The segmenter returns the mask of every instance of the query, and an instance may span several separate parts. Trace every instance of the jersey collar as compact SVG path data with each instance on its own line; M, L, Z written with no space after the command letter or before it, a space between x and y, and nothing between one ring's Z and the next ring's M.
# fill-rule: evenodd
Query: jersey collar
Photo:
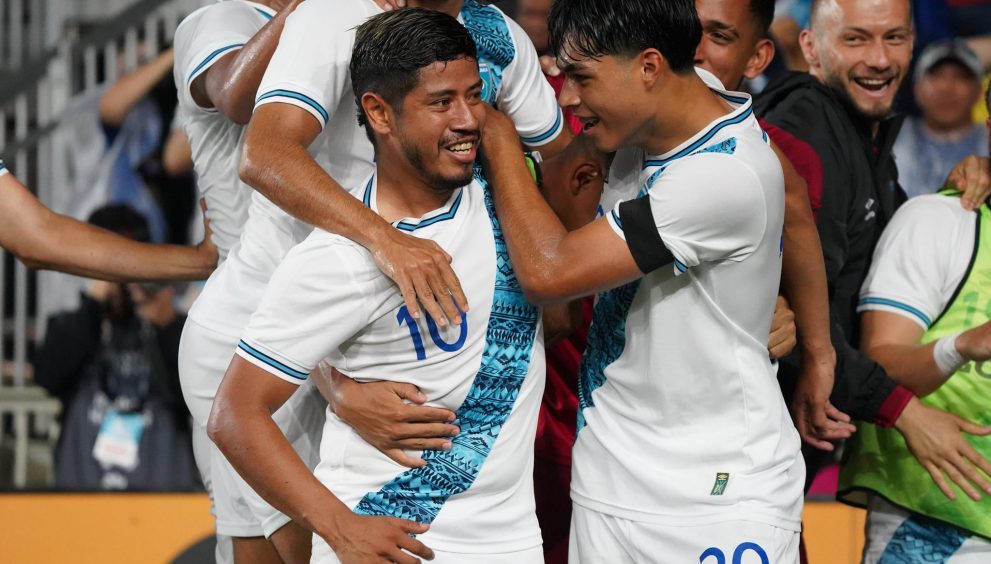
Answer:
M735 108L732 112L711 122L702 130L675 148L661 155L647 155L642 165L644 169L652 167L663 167L680 158L686 156L703 147L716 135L726 127L744 122L753 116L752 101L751 97L745 93L725 91L710 87L711 91L731 104Z
M455 218L461 206L464 192L464 187L454 190L445 205L418 218L405 218L392 222L393 226L403 231L412 232L422 228ZM377 175L373 174L366 184L362 194L362 202L373 211L379 213L377 206L377 192L378 186Z

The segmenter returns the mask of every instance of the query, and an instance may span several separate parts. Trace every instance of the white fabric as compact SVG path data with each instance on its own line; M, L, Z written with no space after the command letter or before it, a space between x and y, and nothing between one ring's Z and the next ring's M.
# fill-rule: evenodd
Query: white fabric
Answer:
M184 129L191 146L198 187L207 204L207 216L221 260L226 259L229 250L236 242L247 217L247 208L250 201L251 188L240 181L237 171L245 127L232 121L215 109L200 107L193 98L190 89L194 80L204 74L217 62L227 56L240 50L274 15L274 11L263 5L241 0L216 3L198 10L183 20L176 31L174 42L175 64L173 72L178 91L179 111L185 115Z
M429 562L433 564L543 564L544 558L542 546L518 551L494 554L463 553L438 550L428 544L428 548L434 551L434 559ZM339 564L339 560L325 541L317 535L313 535L311 564Z
M675 526L692 526L735 519L758 521L790 530L799 531L804 473L799 437L790 419L765 348L780 278L784 193L781 168L752 115L745 95L732 93L733 97L746 101L668 154L649 158L640 173L629 170L632 149L618 153L604 201L621 199L641 188L647 191L659 236L681 265L661 268L642 278L625 316L625 332L612 343L595 343L591 336L601 319L595 318L589 344L614 361L604 367L605 384L591 392L592 405L582 412L588 425L579 431L574 453L572 499L588 508L630 520ZM723 494L713 494L718 474L730 474ZM605 214L619 236L625 235L613 212ZM638 182L636 186L612 186L612 178ZM586 354L585 363L595 362L595 355ZM651 161L665 161L659 166L649 166ZM599 295L598 309L607 295Z
M250 349L239 348L238 354L279 378L299 382L285 371L308 373L324 358L347 375L361 381L387 380L415 384L431 401L431 405L458 410L475 380L485 348L497 266L493 237L481 187L475 182L460 191L460 201L453 218L427 224L427 219L447 216L458 197L456 193L444 208L423 217L413 235L433 239L453 257L453 267L472 306L463 326L429 330L425 316L417 324L423 345L423 359L419 360L410 324L402 321L403 302L397 287L379 272L367 250L341 237L317 230L289 253L272 278L264 298L246 330L243 341ZM476 480L467 491L449 498L428 532L419 538L434 549L477 554L512 552L540 546L541 540L535 514L532 484L532 451L545 371L541 332L538 326L528 372L515 404ZM328 414L316 477L349 507L355 507L365 494L375 492L405 470L359 437L352 428L334 415ZM434 330L442 342L453 345L464 335L463 347L444 351L431 334Z
M626 562L643 564L655 562L715 564L798 564L799 558L800 532L744 519L693 526L662 525L633 521L595 511L575 504L573 508L569 544L569 563L574 564L593 564ZM766 560L761 558L761 553L767 556Z
M205 436L205 430L203 438L194 441L196 461L208 492L211 497L218 535L239 537L270 536L289 519L268 504L249 487L230 465L216 446ZM194 429L205 429L216 392L230 362L238 340L205 328L193 321L186 319L180 344L179 361L180 380L185 400L194 420ZM276 412L273 418L308 468L315 468L318 458L321 433L325 415L326 403L313 385L307 385Z
M945 308L962 280L973 252L977 217L976 213L964 210L958 198L935 194L915 197L902 206L885 229L875 250L872 265L862 287L858 311L885 311L905 316L927 330Z
M872 496L869 501L866 523L866 538L862 564L880 564L883 556L896 533L905 521L911 518L912 514L878 496ZM943 564L985 564L991 560L991 541L975 535L967 537L963 543L949 558L926 560ZM906 553L902 550L895 552L896 557L909 559L903 561L922 561L923 556L930 556L922 548L928 539L915 536L919 533L914 531L911 545L920 549L918 553ZM942 545L943 539L937 537L936 542ZM892 554L888 554L886 558L891 559Z

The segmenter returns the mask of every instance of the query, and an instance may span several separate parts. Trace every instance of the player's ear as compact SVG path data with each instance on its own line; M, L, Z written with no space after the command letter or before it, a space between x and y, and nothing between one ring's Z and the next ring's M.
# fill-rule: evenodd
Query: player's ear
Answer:
M743 74L749 80L761 75L774 58L775 54L775 47L773 42L769 39L761 39L756 45L753 53L748 61Z
M577 196L587 190L594 190L601 193L603 177L601 167L596 163L588 161L580 164L573 172L569 188L572 195Z
M663 55L657 49L649 48L642 51L635 61L639 66L639 70L642 76L644 83L649 87L658 81L665 69L669 69L667 62Z
M800 33L799 40L800 45L804 57L812 69L818 69L821 67L815 39L815 33L809 29L805 29Z
M376 135L391 134L393 125L392 121L394 115L389 105L380 95L370 92L366 92L361 97L361 104L368 123L368 127L372 128Z

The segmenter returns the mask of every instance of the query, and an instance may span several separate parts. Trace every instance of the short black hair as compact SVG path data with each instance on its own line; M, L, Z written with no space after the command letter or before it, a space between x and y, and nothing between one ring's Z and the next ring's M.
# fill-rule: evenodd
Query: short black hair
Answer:
M146 218L126 204L110 204L94 210L88 219L88 223L133 240L146 243L151 241L149 226Z
M447 62L465 58L477 61L477 48L468 30L456 19L438 11L419 8L405 8L372 16L358 27L350 65L350 72L357 109L359 125L364 126L371 143L375 144L374 135L361 104L361 98L365 93L372 92L380 96L397 111L401 111L402 99L418 85L420 70L438 62Z
M756 25L759 38L769 38L770 27L774 18L776 0L749 0L749 11Z
M558 53L597 59L603 56L617 55L631 57L649 48L657 48L675 73L689 72L693 67L695 52L703 33L693 0L556 0L549 16L548 25L552 50Z

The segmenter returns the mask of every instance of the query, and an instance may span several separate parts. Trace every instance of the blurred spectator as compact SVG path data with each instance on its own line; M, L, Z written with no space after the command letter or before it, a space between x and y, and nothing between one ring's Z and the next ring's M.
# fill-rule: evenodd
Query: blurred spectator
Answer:
M179 388L177 368L178 344L184 319L172 307L173 288L155 284L123 285L93 280L78 310L53 316L35 362L35 381L63 402L62 430L55 454L56 487L65 490L189 490L197 487L187 412ZM117 204L95 211L89 222L139 241L149 240L147 221L129 207Z
M184 139L180 117L176 113L176 87L172 76L173 52L171 48L108 87L100 99L99 112L113 166L109 181L109 201L129 204L149 219L153 241L184 244L188 242L187 233L195 205L195 189L190 158L182 159Z
M803 55L799 41L799 36L802 29L808 27L811 8L811 0L778 0L775 4L775 17L771 26L770 33L789 70L800 71L808 71L808 65Z
M953 166L970 154L988 156L988 134L986 128L971 121L971 108L981 98L981 76L984 70L976 56L963 42L950 40L932 44L923 51L916 66L914 92L922 116L906 120L894 146L894 154L898 163L899 179L909 198L939 191Z

